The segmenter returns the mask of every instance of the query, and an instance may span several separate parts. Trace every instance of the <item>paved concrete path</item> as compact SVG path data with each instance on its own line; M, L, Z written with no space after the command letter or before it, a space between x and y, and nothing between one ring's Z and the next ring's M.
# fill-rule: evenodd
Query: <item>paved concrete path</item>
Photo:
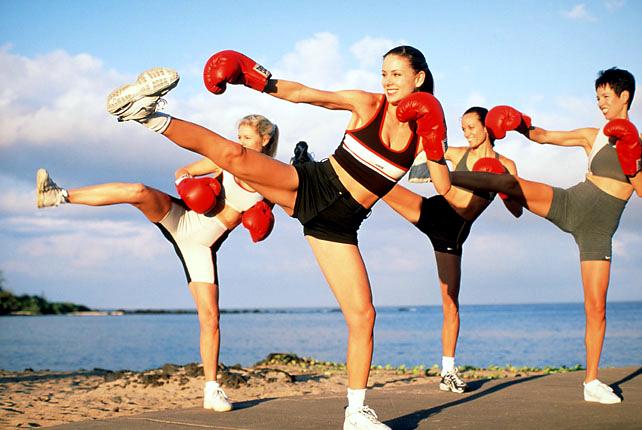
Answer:
M394 429L597 429L642 429L642 368L604 369L600 371L600 379L613 387L624 400L621 404L605 405L583 401L581 385L584 372L494 380L471 381L472 391L462 395L440 392L435 384L410 385L368 390L367 402L378 414L380 419ZM88 421L52 427L59 430L150 429L173 430L210 429L233 430L316 429L342 429L343 409L346 403L344 396L322 396L316 395L249 401L235 404L235 410L227 413L215 413L198 408L163 411L107 420Z

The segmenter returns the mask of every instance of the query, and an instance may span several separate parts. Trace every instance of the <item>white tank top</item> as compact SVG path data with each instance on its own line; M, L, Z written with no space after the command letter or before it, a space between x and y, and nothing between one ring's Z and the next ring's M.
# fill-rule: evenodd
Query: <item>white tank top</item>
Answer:
M263 198L258 192L250 191L237 182L237 180L231 173L224 171L222 173L223 177L222 181L224 197L225 197L225 204L238 212L243 212L247 210L263 199Z

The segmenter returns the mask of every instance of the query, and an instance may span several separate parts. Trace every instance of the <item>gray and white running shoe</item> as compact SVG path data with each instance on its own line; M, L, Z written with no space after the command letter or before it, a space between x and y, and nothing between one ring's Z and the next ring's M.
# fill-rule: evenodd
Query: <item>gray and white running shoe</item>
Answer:
M116 116L119 121L126 121L131 120L140 121L144 121L156 112L157 105L162 96L166 94L178 84L180 78L178 73L173 69L162 67L157 67L146 70L138 75L136 82L123 85L111 92L107 98L106 108L109 113Z
M50 177L47 170L41 168L37 170L36 181L37 205L38 208L58 206L59 205L67 202L68 194L66 190L58 186Z
M439 386L440 390L445 391L449 391L457 393L463 393L468 390L467 384L463 381L459 375L457 368L456 368L443 375Z

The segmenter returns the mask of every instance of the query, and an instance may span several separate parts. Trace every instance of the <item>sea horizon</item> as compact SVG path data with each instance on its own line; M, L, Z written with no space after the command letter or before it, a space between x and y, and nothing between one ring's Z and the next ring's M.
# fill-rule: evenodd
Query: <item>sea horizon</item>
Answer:
M231 307L221 307L219 312L256 311L269 313L274 312L295 311L299 312L314 311L340 311L339 306L307 306L251 307L229 306ZM134 307L107 307L109 308L96 307L91 310L107 312L117 311L134 312L147 312L158 311L161 313L169 312L196 313L195 308ZM460 303L460 307L477 306L523 306L546 305L584 305L583 301L557 301L553 302L524 302L502 303ZM442 304L393 304L389 305L375 305L375 309L390 309L394 308L407 309L426 307L434 307L441 308ZM642 303L642 299L637 300L619 300L607 301L607 305L612 304Z

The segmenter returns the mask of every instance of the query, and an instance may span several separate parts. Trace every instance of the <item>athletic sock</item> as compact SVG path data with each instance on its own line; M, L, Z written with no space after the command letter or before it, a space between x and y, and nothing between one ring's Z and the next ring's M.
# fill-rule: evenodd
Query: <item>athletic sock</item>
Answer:
M454 369L455 367L455 358L453 357L442 356L442 365L441 376L443 376Z
M365 397L366 389L352 389L348 388L347 390L348 406L348 410L351 412L357 411L359 409L364 406Z
M168 127L172 119L171 115L161 112L155 112L147 117L137 121L139 122L148 128L158 133L163 134Z

